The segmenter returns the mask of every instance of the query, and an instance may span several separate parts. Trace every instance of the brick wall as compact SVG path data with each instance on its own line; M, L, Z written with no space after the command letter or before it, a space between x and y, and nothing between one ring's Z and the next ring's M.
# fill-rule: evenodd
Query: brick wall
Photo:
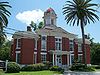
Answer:
M62 51L69 51L69 39L68 38L62 37ZM63 66L65 64L67 64L67 55L62 55L62 62Z
M52 55L50 55L49 51L51 50L55 50L55 37L53 36L47 36L47 61L52 61Z
M78 45L75 41L74 39L74 59L77 60L78 58Z
M38 44L37 49L37 63L41 63L41 38L39 38L37 42L37 46Z
M22 38L21 41L22 39L21 46L21 64L33 64L34 60L33 62L34 49L34 39Z

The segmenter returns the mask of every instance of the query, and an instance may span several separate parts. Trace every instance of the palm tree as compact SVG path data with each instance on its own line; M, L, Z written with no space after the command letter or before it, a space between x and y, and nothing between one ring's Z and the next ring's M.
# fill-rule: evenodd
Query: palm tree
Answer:
M11 14L7 9L8 7L12 8L11 7L8 2L0 2L0 27L2 29L1 27L6 27L8 23L7 15L8 16L12 15Z
M94 24L97 18L98 21L99 19L99 17L94 13L98 11L94 9L96 8L92 8L95 7L93 6L98 7L98 4L90 3L92 0L74 0L70 1L67 1L64 7L63 8L63 14L65 15L65 19L68 25L69 23L71 25L72 23L73 27L76 23L78 27L80 24L82 35L82 37L83 47L82 47L84 51L84 62L86 66L86 54L85 43L84 28L89 22L90 25L91 20Z
M7 27L8 21L7 16L8 18L11 14L7 9L7 8L11 8L11 7L8 2L0 2L0 36L2 36L0 39L0 45L3 40L4 42L5 37L5 33L2 31L4 31L4 27Z

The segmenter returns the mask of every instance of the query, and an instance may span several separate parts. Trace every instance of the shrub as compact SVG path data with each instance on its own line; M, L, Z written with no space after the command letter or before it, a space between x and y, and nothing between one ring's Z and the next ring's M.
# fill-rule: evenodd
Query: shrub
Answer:
M45 70L48 70L51 66L52 68L52 62L47 61L42 64L45 64Z
M41 63L37 64L29 65L27 65L21 68L21 71L40 71L45 70L45 65Z
M13 62L9 62L7 65L7 73L19 73L20 71L20 67L17 63Z
M31 65L26 65L20 69L22 70L20 71L33 71L33 66Z
M58 71L59 66L52 66L51 68L50 66L50 71Z
M52 66L51 68L50 66L50 71L57 71L61 73L65 72L63 71L65 70L58 66Z
M83 71L87 72L91 71L95 71L95 68L91 66L86 66L83 64L76 64L72 65L69 69L72 71Z

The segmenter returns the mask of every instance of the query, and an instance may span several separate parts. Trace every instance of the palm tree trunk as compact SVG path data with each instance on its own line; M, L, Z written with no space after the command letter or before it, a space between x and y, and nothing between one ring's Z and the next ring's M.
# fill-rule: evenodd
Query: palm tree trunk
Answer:
M83 46L82 44L82 49L84 53L83 62L85 65L86 66L87 65L86 62L86 51L85 46L85 42L84 29L84 25L81 19L81 26L82 38Z

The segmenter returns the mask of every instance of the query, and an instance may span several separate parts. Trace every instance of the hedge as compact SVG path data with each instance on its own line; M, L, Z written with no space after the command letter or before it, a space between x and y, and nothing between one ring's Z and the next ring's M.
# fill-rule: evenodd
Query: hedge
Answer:
M19 73L20 71L20 65L16 64L18 63L13 62L9 62L7 65L7 73Z

